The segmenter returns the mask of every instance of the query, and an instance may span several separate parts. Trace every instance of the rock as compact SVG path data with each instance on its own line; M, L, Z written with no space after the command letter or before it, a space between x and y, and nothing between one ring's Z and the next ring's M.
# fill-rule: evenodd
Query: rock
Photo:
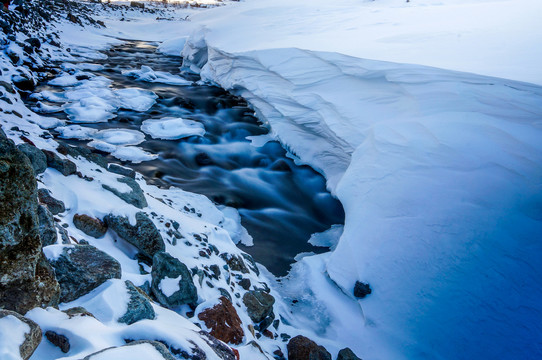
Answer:
M65 176L68 176L76 173L77 169L76 165L71 160L67 159L61 159L56 153L47 150L43 150L43 152L46 156L47 160L47 166L57 170Z
M135 179L135 171L129 168L121 166L117 164L110 164L108 168L108 171L116 174L124 176L130 178Z
M236 311L231 302L227 298L222 296L219 304L217 304L211 308L208 308L198 314L198 318L204 322L207 328L211 329L210 334L216 338L225 342L238 345L243 341L244 333L241 325L241 321Z
M154 223L148 218L146 214L142 212L138 212L136 215L136 222L135 227L131 225L128 218L119 216L115 216L111 214L107 215L104 219L109 228L115 231L119 236L133 245L144 255L150 259L152 259L156 253L165 251L165 243Z
M42 188L38 190L38 194L39 202L45 205L46 205L49 210L53 215L57 215L65 211L65 206L63 202L52 197L50 192L48 189Z
M341 350L340 350L338 354L337 360L361 360L360 358L356 356L350 348L345 348Z
M313 341L303 336L299 335L289 340L287 345L288 357L289 360L331 360L331 354L323 347L318 345Z
M34 146L26 143L17 145L18 149L24 153L29 159L31 163L34 170L35 174L41 174L46 170L47 166L47 159L45 155L41 150Z
M359 281L356 281L354 288L354 296L358 298L364 298L368 295L372 293L372 289L371 289L369 284L363 283Z
M248 315L254 323L258 323L264 320L272 311L275 300L273 296L263 291L259 290L251 290L246 293L243 297L243 302L247 308Z
M144 319L148 319L153 320L156 315L152 306L150 302L147 297L142 294L134 285L130 280L125 282L128 293L131 297L127 306L127 311L122 317L118 319L118 322L123 323L130 325L136 322Z
M98 154L93 153L93 152L86 148L76 146L72 146L60 144L57 148L58 152L64 155L69 155L75 158L82 157L104 168L107 168L107 160L102 156Z
M138 341L134 341L120 347L113 347L105 349L87 356L82 360L113 359L119 359L119 349L125 350L121 352L123 359L137 358L140 353L142 348L147 348L147 344L153 346L163 358L165 360L177 360L170 352L165 345L157 341L143 340Z
M130 3L130 7L136 7L142 9L146 8L145 7L144 3L140 2L132 1Z
M121 192L115 188L105 184L101 184L103 188L111 192L126 202L137 207L141 209L148 205L145 197L143 192L135 180L127 177L117 179L118 182L128 185L131 189L131 192L125 193Z
M26 43L34 49L38 49L41 47L41 43L39 39L34 37L35 38L29 38L25 40Z
M18 325L25 326L19 322L25 323L29 331L25 333L23 343L13 345L19 345L19 349L20 357L24 360L29 359L40 343L42 338L42 332L40 327L33 321L24 317L16 312L7 310L0 310L0 323L8 321L11 329L14 325L18 327L20 326ZM4 346L9 344L13 340L9 338L2 338L2 345Z
M15 94L16 92L13 87L10 83L4 81L0 81L0 86L2 86L8 93Z
M104 236L107 231L107 226L104 222L99 219L83 214L75 214L73 218L73 222L76 228L82 231L86 234L95 238L99 238Z
M92 246L88 245L69 245L63 247L61 255L54 259L50 259L50 263L54 267L57 279L61 288L60 301L65 302L72 301L86 294L100 285L109 279L121 277L121 266L114 258Z
M243 279L239 281L239 285L245 290L249 290L251 285L251 283L250 279L246 278L243 278Z
M68 318L72 318L76 316L89 316L95 318L94 315L84 308L85 307L73 307L62 311L65 313L70 317Z
M222 342L218 340L208 333L204 331L199 331L198 333L201 337L212 349L218 357L222 360L239 360L235 353L234 350Z
M196 304L197 300L197 290L193 282L191 274L187 267L177 259L165 252L159 252L154 255L151 275L152 279L151 289L153 294L161 304L170 308L186 304Z
M42 205L38 205L37 211L39 224L39 232L42 246L46 246L51 245L56 243L57 239L56 225L53 218L53 214L48 210L48 208Z
M25 313L32 308L40 306L56 306L58 302L58 284L42 258L41 243L39 232L38 207L36 192L37 185L33 169L29 160L0 129L0 308Z
M230 270L235 271L239 271L242 273L249 273L249 271L241 257L227 253L224 253L219 256L228 264Z
M251 255L244 253L242 253L243 258L248 262L250 269L254 272L259 276L260 274L260 272L256 264L256 263Z
M58 224L56 224L56 228L61 238L61 243L66 245L67 244L71 244L70 238L66 229Z
M60 348L63 353L68 353L70 349L70 345L69 340L66 336L59 334L49 330L50 331L46 331L45 336L52 344Z

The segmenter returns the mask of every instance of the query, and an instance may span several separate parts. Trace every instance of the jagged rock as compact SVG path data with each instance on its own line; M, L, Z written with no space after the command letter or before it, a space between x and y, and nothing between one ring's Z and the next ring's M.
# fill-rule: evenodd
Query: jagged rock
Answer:
M47 160L47 166L57 170L63 174L64 176L68 176L77 173L77 167L75 163L68 159L64 159L60 158L57 154L51 151L47 150L43 150L43 152L46 156Z
M47 159L45 155L41 150L34 146L26 143L17 145L18 149L24 153L29 159L31 163L34 170L35 174L39 174L44 172L47 167Z
M238 360L238 356L236 356L234 350L222 342L218 340L208 333L204 331L200 331L198 332L201 337L212 349L219 358L223 360Z
M56 306L58 302L58 284L42 258L37 211L36 181L33 169L29 160L0 129L0 308L16 311L20 313L25 313L36 306Z
M100 219L94 218L85 214L75 214L73 218L73 222L76 228L82 231L86 234L95 238L99 238L105 235L107 231L107 225L102 221Z
M331 354L322 346L317 345L315 342L303 336L299 335L289 340L287 345L288 357L289 360L331 360Z
M243 302L247 308L248 315L254 323L258 323L264 320L272 311L275 300L273 296L263 291L259 290L251 290L246 293L243 297Z
M46 205L50 212L54 215L56 215L65 211L65 206L63 202L52 197L50 192L48 189L42 188L38 190L38 194L39 202L45 205Z
M125 281L126 287L130 296L129 302L127 306L127 312L120 318L117 320L121 323L124 323L130 325L138 321L145 319L154 319L156 315L152 306L150 302L147 297L142 294L134 285L131 281Z
M244 253L242 253L242 255L248 263L248 264L252 271L254 271L259 277L260 273L260 272L256 264L256 263L251 255Z
M237 313L230 300L223 296L219 298L220 302L211 308L208 308L198 314L198 318L204 322L207 328L211 329L210 334L216 338L227 343L238 344L242 342L244 336L244 332L241 325L241 321Z
M130 358L130 353L133 353L132 357L136 357L136 356L140 351L138 347L148 344L152 345L158 352L162 356L164 360L176 360L170 352L165 345L157 341L143 340L131 342L121 347L113 347L102 350L87 356L82 360L107 359L117 359L119 353L118 349L122 349L126 351L122 353L124 358ZM109 357L107 353L111 353Z
M193 282L191 274L187 267L177 259L165 252L160 252L154 255L151 275L152 279L151 290L159 302L163 305L171 308L185 304L196 304L197 300L197 290Z
M353 292L355 297L360 298L364 298L368 295L372 293L372 290L369 284L363 283L359 281L356 281Z
M249 273L249 271L241 257L227 253L224 253L219 256L228 264L230 270L235 271L239 271L242 273Z
M59 334L58 334L50 330L45 332L45 337L54 345L60 348L63 353L68 353L70 349L70 345L69 340L66 336Z
M16 312L7 310L0 310L0 322L7 321L13 321L20 324L22 322L27 325L29 331L25 333L25 337L24 341L20 344L13 344L15 345L19 345L19 349L20 357L24 360L29 359L36 349L40 343L42 338L42 332L40 327L33 321L29 319L24 317ZM12 341L9 337L2 338L2 344L6 344ZM4 319L7 317L13 317L9 319Z
M56 243L57 239L56 225L53 218L53 214L43 205L38 205L37 211L39 224L39 232L42 246L46 246L51 245Z
M29 38L24 41L29 44L32 48L37 49L39 49L41 47L41 43L39 39L34 37L33 38Z
M350 348L345 348L341 350L340 350L338 354L337 360L361 360L360 358L356 356Z
M121 192L117 189L105 184L101 184L103 188L111 192L126 202L135 206L141 209L148 205L144 194L137 182L133 179L128 177L125 177L117 179L118 182L123 183L127 185L131 188L131 191L126 193Z
M67 302L72 301L96 288L108 279L117 278L121 278L121 266L114 258L92 246L88 245L69 245L63 247L61 254L55 259L50 259L50 263L54 267L57 279L60 285L61 292L60 299L63 302Z
M58 224L56 224L56 228L58 232L60 235L62 244L71 244L70 238L66 229Z
M81 147L76 146L72 146L60 144L57 148L58 152L64 155L69 155L75 158L82 157L104 168L107 168L107 160L103 156L94 153L88 149Z
M115 231L119 236L133 245L144 255L149 258L152 259L157 252L165 251L165 246L164 241L158 230L152 221L148 218L146 214L142 212L138 212L136 215L136 222L135 227L131 225L128 218L120 216L115 216L111 214L107 215L104 219L109 228Z
M129 168L124 167L117 164L110 164L107 171L130 178L135 179L135 171Z

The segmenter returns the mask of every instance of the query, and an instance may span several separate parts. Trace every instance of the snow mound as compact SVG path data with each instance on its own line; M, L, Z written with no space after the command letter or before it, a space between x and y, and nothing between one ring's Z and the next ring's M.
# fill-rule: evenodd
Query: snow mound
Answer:
M158 155L150 153L139 148L132 146L124 146L118 147L113 151L112 150L111 155L123 161L129 161L135 163L139 163L145 161L150 161L156 159Z
M137 130L123 129L107 129L105 130L101 130L95 133L93 137L98 140L114 145L137 145L145 140L145 135Z
M191 136L203 136L205 133L204 125L199 122L191 120L187 120L182 118L161 118L163 119L151 120L146 120L142 122L141 129L142 131L157 139L165 139L170 140L183 138Z
M123 89L114 90L115 95L119 98L119 107L125 109L132 110L140 112L144 112L150 109L155 103L158 96L152 91L135 88L127 88Z
M150 67L143 64L139 70L123 70L122 73L123 75L131 77L141 81L161 83L172 85L191 85L192 82L182 78L183 77L173 75L167 72L155 71Z
M59 132L61 138L70 139L89 140L93 139L94 135L98 130L91 128L84 127L79 125L70 125L66 126L63 126L55 128L56 131Z

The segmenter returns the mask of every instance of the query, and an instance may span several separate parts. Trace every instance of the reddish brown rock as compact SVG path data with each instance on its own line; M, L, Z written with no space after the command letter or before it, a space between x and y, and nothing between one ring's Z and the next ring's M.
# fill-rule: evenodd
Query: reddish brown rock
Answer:
M313 341L303 336L299 335L290 340L287 345L288 357L289 360L331 360L331 354L323 347L318 345Z
M75 214L73 218L73 222L76 228L82 231L86 234L95 238L99 238L104 236L107 231L107 225L102 221L100 219L94 218L85 214Z
M211 329L210 334L216 338L227 343L236 344L240 344L242 341L244 336L244 332L241 326L241 321L235 309L230 301L225 297L221 297L220 302L211 308L206 309L198 315L198 318L204 322L207 328Z

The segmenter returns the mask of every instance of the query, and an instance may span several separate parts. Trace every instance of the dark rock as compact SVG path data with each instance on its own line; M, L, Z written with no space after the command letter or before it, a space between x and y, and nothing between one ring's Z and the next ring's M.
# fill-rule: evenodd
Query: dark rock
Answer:
M38 205L37 214L38 214L39 228L40 238L43 246L51 245L56 243L57 239L56 225L55 224L52 213L48 209L48 208L42 205Z
M228 264L230 270L235 271L239 271L242 273L249 273L249 271L241 257L227 253L224 253L219 256Z
M263 291L259 290L251 290L246 293L243 297L243 302L247 308L248 316L255 322L253 323L258 323L264 320L272 311L275 300L273 296Z
M107 160L102 156L93 152L86 148L77 146L72 146L60 144L57 149L58 152L64 155L69 155L75 158L82 157L104 168L107 168Z
M165 345L157 341L143 340L133 341L121 347L126 348L134 347L134 358L138 354L138 350L136 346L143 344L149 344L153 346L162 356L164 360L177 360L171 353ZM116 359L115 352L111 350L119 348L117 347L111 347L86 356L83 360L93 360L98 358L103 359ZM109 357L107 353L111 353Z
M165 251L165 244L158 230L152 221L148 218L146 214L142 212L138 212L136 215L136 222L135 227L131 225L128 218L119 216L115 216L111 214L107 215L104 219L109 228L115 231L119 236L133 245L143 254L148 258L152 259L156 253Z
M42 257L37 208L36 183L34 171L29 160L0 129L0 308L25 313L36 306L56 306L58 302L58 284L52 275Z
M23 91L29 91L29 92L33 91L36 85L36 84L33 79L29 77L25 74L26 75L18 75L12 76L12 80L13 84L18 90ZM7 56L12 55L9 57L14 57L18 58L18 55L11 53Z
M146 8L145 7L144 3L140 2L132 1L130 3L130 7L136 7L142 9Z
M130 178L135 179L135 171L129 168L125 167L115 164L110 164L107 171Z
M50 212L54 215L56 215L65 211L65 206L63 202L52 197L50 192L48 189L42 188L37 190L37 194L38 193L39 202L45 205L46 205Z
M204 331L199 331L199 334L204 341L209 345L218 357L223 360L239 360L235 353L234 350L222 342L218 340L208 333Z
M44 153L38 148L27 143L24 143L17 146L20 151L21 151L29 158L35 173L38 174L42 173L46 170L47 166L47 159Z
M29 38L24 41L29 44L32 48L37 49L39 49L41 47L41 43L39 39L34 37L35 38Z
M126 202L135 206L141 209L147 206L147 202L145 196L143 192L135 180L127 177L117 179L118 182L128 185L131 189L131 192L125 193L121 192L115 188L112 187L105 184L101 184L103 188L111 192Z
M68 159L64 159L60 158L57 154L51 151L47 150L43 150L43 152L46 156L47 160L47 166L57 170L63 174L64 176L68 176L77 173L77 169L76 165L72 161Z
M87 310L83 307L73 307L66 310L63 310L64 314L65 312L69 317L70 318L77 316L89 316L94 318L94 315Z
M121 277L121 266L114 258L92 246L88 245L74 245L70 246L65 246L60 256L54 260L50 260L51 264L55 268L56 277L60 285L61 292L60 299L63 302L73 301L81 296L86 294L100 285L109 279Z
M251 285L251 283L250 279L246 278L243 278L240 282L239 280L239 285L245 290L249 290Z
M290 340L287 345L288 357L289 360L331 360L331 354L323 347L318 345L313 341L303 336L299 335Z
M190 272L186 266L177 259L165 252L160 252L154 255L151 275L152 277L152 282L151 286L152 292L159 302L163 305L171 308L185 304L196 304L197 300L197 290L193 282ZM161 283L164 279L171 281L178 278L178 290L169 294L163 294Z
M259 270L254 260L251 255L244 253L242 253L243 258L248 262L249 266L253 272L255 272L259 277L260 273Z
M345 348L341 350L340 350L338 354L337 360L361 360L360 358L356 356L350 348Z
M56 223L56 228L58 232L60 235L62 244L71 244L70 238L66 229L63 227L57 224Z
M211 329L210 334L216 338L225 342L238 345L243 341L244 333L241 325L241 321L235 309L230 301L224 297L220 297L220 303L210 308L204 310L198 314L198 318L204 322L207 328Z
M0 319L8 316L12 316L29 326L30 332L25 334L25 338L22 344L19 345L19 349L20 355L23 360L29 359L36 349L40 343L42 338L42 332L40 327L33 321L29 319L24 317L16 312L8 310L0 310ZM3 343L5 341L9 342L11 339L2 339Z
M104 236L107 231L107 225L102 221L100 219L94 218L85 214L75 214L73 218L73 222L76 228L82 231L86 234L95 238L99 238Z
M274 313L272 311L271 314L268 316L263 320L261 322L258 326L257 324L257 329L260 331L264 331L272 324L275 317Z
M153 320L156 316L152 306L148 298L144 296L142 292L136 288L132 282L126 281L126 287L130 296L129 302L127 306L127 311L122 317L118 319L118 322L123 323L130 325L136 322L144 319L148 319Z
M59 334L58 334L50 330L45 332L45 337L54 345L60 348L63 353L68 353L70 349L70 345L69 340L66 336Z
M0 81L0 86L2 86L8 93L15 94L15 91L13 87L10 83L4 81Z
M372 293L372 289L371 289L369 284L363 283L359 281L356 281L354 288L354 296L358 298L364 298L368 295Z

